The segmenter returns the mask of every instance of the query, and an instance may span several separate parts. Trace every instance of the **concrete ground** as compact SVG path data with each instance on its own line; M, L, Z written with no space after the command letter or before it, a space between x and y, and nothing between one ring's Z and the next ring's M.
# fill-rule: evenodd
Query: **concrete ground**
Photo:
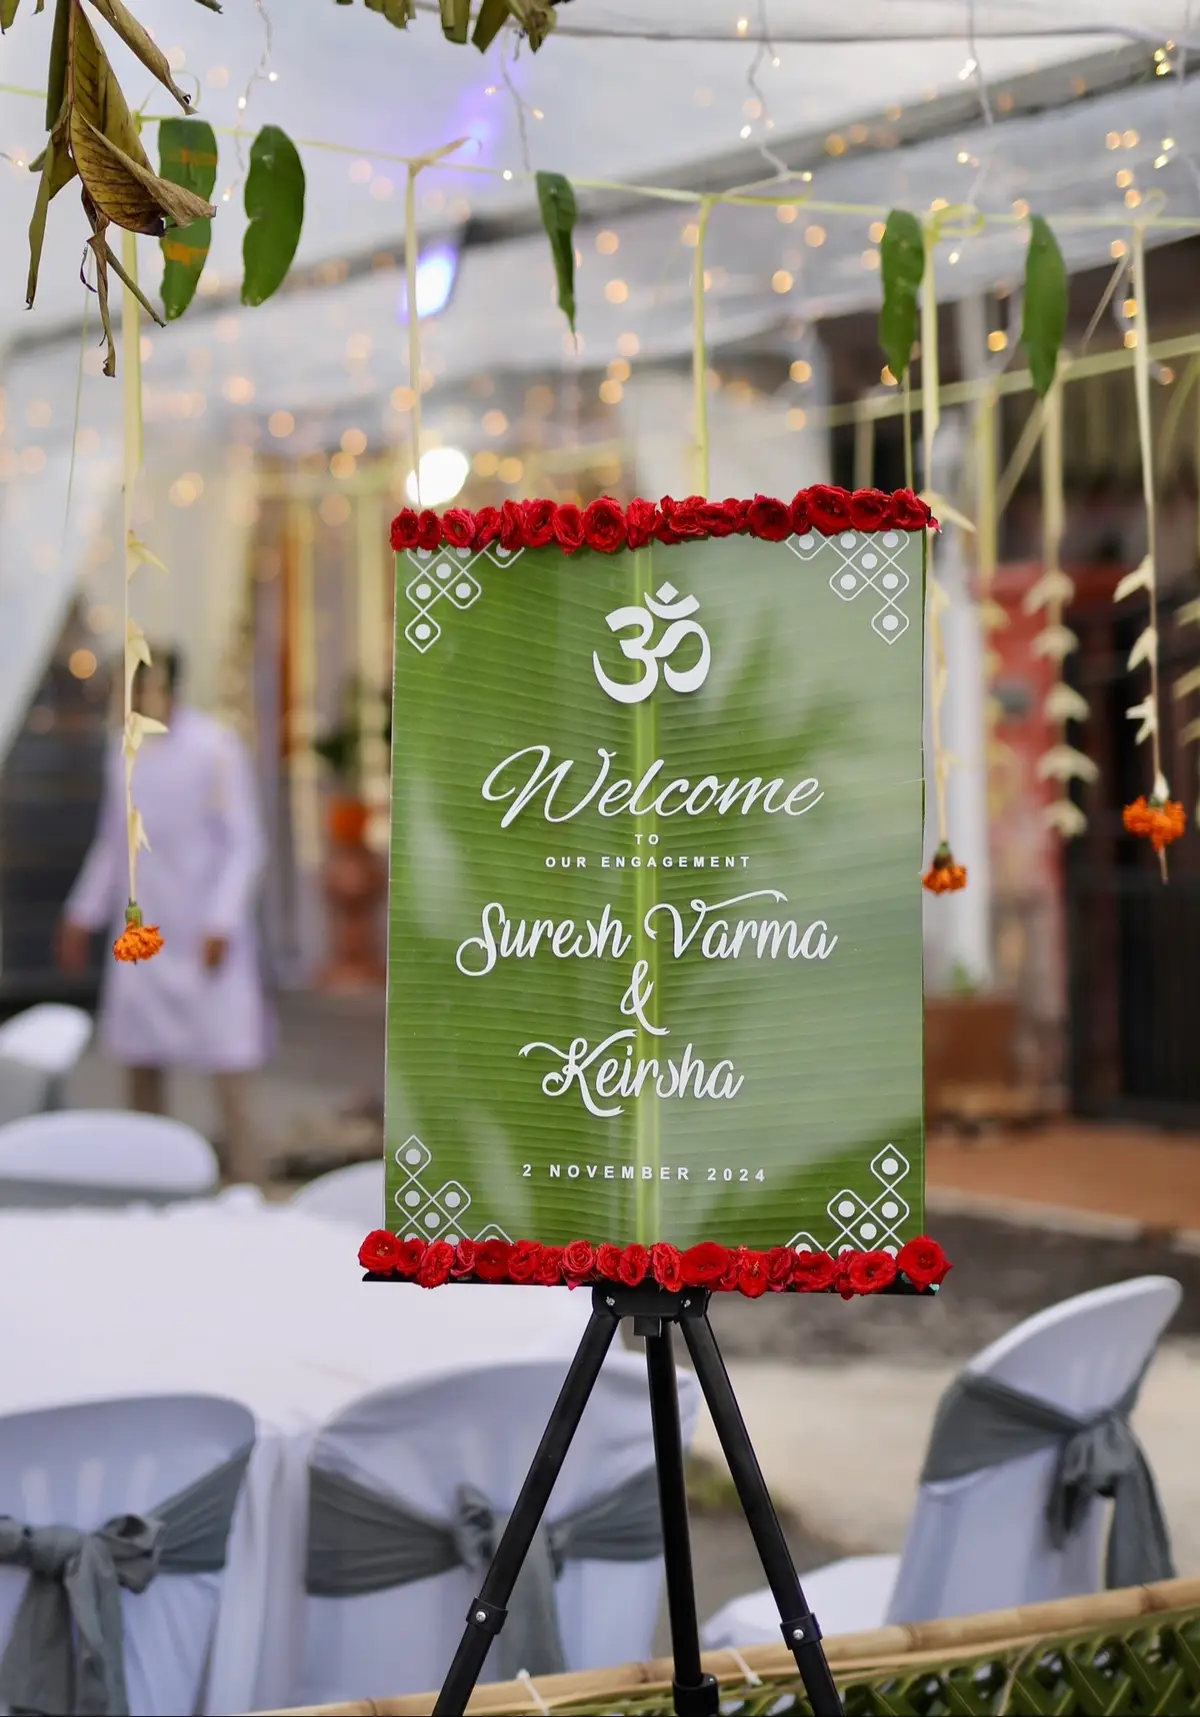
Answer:
M714 1307L714 1323L758 1452L802 1572L848 1552L900 1549L935 1403L959 1363L1033 1311L1101 1283L1148 1273L1170 1273L1184 1285L1184 1303L1145 1385L1136 1422L1160 1485L1181 1574L1200 1574L1200 1473L1194 1460L1195 1428L1200 1422L1200 1244L1200 1139L1068 1124L972 1145L934 1139L929 1154L929 1227L957 1264L936 1302L893 1299L851 1303L773 1296L754 1304L728 1296ZM381 997L329 1000L294 994L281 1001L278 1055L257 1085L265 1161L304 1151L335 1153L346 1143L338 1115L382 1100L384 1031ZM707 1503L694 1514L694 1554L701 1617L764 1582L745 1526L711 1485ZM72 1106L120 1107L124 1101L119 1074L91 1051L77 1070L68 1093ZM206 1080L182 1074L174 1083L173 1110L211 1136L214 1114ZM724 1469L711 1425L703 1421L695 1450L719 1473Z

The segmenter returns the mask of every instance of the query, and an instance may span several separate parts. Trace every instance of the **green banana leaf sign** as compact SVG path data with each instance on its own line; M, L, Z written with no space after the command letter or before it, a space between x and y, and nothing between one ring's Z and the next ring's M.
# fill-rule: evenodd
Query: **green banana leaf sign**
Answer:
M739 536L567 555L560 546L404 548L397 559L388 1031L386 1226L405 1237L695 1244L893 1250L923 1231L921 831L923 531L846 531L768 541Z

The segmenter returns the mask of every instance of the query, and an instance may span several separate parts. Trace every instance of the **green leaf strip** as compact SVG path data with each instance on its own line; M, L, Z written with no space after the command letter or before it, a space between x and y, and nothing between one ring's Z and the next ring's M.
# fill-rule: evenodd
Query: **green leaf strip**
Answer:
M252 144L245 193L245 210L249 223L243 245L244 277L241 302L248 306L258 306L272 296L286 277L297 248L303 224L305 197L305 175L298 151L288 136L277 126L264 126Z
M889 214L880 248L882 299L877 335L890 371L898 383L903 382L918 334L919 320L919 293L925 269L924 235L918 218L907 211L894 210Z
M575 333L576 304L574 282L575 254L573 233L577 218L577 201L570 182L564 175L539 171L535 176L540 213L549 242L556 275L558 294L558 307L566 316L571 332Z

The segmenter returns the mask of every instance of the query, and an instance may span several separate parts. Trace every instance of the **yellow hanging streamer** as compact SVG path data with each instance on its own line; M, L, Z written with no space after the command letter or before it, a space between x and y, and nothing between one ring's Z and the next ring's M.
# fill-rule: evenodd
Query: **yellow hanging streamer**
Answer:
M1045 701L1045 713L1058 729L1058 740L1037 760L1037 778L1058 783L1058 796L1045 808L1045 822L1065 839L1076 837L1086 829L1085 815L1069 796L1071 780L1094 781L1099 773L1093 761L1065 741L1066 722L1085 718L1088 710L1083 698L1064 682L1063 661L1077 646L1077 638L1064 623L1064 609L1074 595L1074 584L1060 568L1061 544L1065 527L1065 494L1063 460L1063 404L1061 375L1056 377L1043 401L1041 447L1043 533L1042 574L1023 600L1025 612L1044 614L1044 626L1032 643L1032 653L1056 663L1056 682Z
M408 318L408 355L410 376L412 437L412 465L416 504L421 507L420 466L422 447L421 385L421 351L417 291L419 243L416 214L416 190L419 172L463 148L469 139L461 138L424 156L407 160L405 207L405 271Z
M141 816L133 799L133 776L138 752L146 734L166 732L164 724L133 710L133 685L139 666L150 666L150 653L143 633L130 614L130 584L139 565L146 561L160 565L134 534L133 510L135 490L143 459L143 423L141 367L141 308L136 295L127 284L123 289L122 345L123 349L123 534L125 559L123 589L124 681L124 719L122 745L124 767L128 866L128 899L125 928L113 946L116 959L135 963L153 957L164 943L157 926L146 926L137 899L136 876L138 850L149 846ZM122 235L122 262L129 281L137 283L137 236L127 232Z
M1153 779L1149 801L1142 799L1125 809L1125 827L1133 833L1147 835L1157 851L1163 880L1168 876L1165 846L1183 832L1184 819L1182 807L1170 801L1170 790L1162 768L1159 671L1159 629L1157 587L1157 531L1150 396L1150 356L1145 261L1145 229L1139 224L1133 233L1133 292L1137 308L1137 329L1134 353L1134 380L1147 535L1147 552L1140 566L1119 583L1113 600L1119 601L1139 588L1148 592L1148 624L1134 644L1126 665L1130 671L1145 663L1149 671L1149 691L1147 697L1126 711L1128 718L1139 723L1135 743L1150 741Z
M942 711L948 680L948 669L941 618L948 605L947 595L933 574L931 565L927 580L930 663L930 707L935 809L939 847L925 884L936 892L943 891L936 886L962 867L952 865L948 837L947 785L952 761L942 738ZM921 306L921 397L923 476L927 499L931 488L933 442L940 419L939 393L937 304L934 265L937 236L936 222L925 227L925 264Z

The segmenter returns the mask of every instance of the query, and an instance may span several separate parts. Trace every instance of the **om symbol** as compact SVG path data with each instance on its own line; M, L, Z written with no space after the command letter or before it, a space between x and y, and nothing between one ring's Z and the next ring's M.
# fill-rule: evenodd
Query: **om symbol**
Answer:
M611 680L604 671L598 651L592 655L597 681L612 699L627 704L639 703L651 695L659 680L660 662L667 685L676 692L689 693L698 690L707 677L711 661L710 641L702 625L689 617L697 612L700 604L694 596L681 597L671 584L665 582L653 597L645 597L645 607L632 605L619 608L606 615L606 623L614 635L633 628L637 635L621 641L620 648L626 658L641 665L641 678L629 684ZM670 659L687 638L694 636L700 640L700 658L693 667L682 671L671 666ZM669 623L658 643L652 643L656 619Z

